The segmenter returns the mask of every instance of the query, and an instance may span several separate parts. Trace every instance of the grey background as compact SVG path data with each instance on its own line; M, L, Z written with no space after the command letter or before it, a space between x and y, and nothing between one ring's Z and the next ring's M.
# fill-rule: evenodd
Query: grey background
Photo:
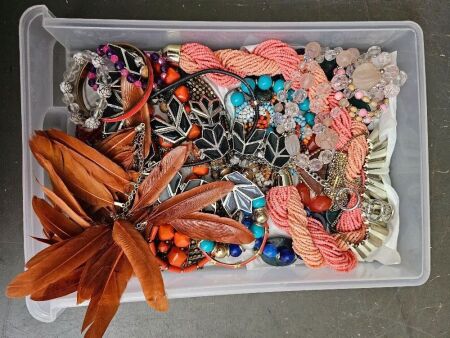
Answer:
M406 288L297 292L211 297L171 301L171 311L167 314L159 314L150 310L145 303L122 304L106 334L111 337L194 337L198 336L219 337L279 337L283 336L312 337L450 337L450 244L449 199L450 159L449 151L450 43L450 2L446 0L386 1L353 0L337 1L261 1L170 0L160 1L91 1L56 0L44 2L57 17L70 17L180 20L293 21L412 20L422 25L425 36L428 106L429 144L431 192L431 251L432 267L430 280L422 287ZM54 323L46 324L37 321L30 316L23 300L11 300L4 297L4 289L9 280L23 268L20 124L18 26L19 17L26 8L41 2L1 0L0 17L2 49L0 53L0 72L4 77L0 92L0 144L2 150L0 164L0 310L1 337L78 337L85 308L68 309Z

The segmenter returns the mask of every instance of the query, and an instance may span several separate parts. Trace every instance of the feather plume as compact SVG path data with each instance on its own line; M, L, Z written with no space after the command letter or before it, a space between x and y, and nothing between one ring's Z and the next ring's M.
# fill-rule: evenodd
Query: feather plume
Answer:
M77 224L82 227L85 228L90 226L91 224L74 211L70 206L66 204L67 203L56 194L54 192L43 185L41 185L41 187L43 191L47 198L51 201L54 206L59 208L62 211L72 220Z
M114 223L113 234L114 241L121 247L133 268L134 273L138 278L142 287L144 295L148 304L158 311L167 311L168 307L168 303L165 293L161 272L157 261L150 251L148 245L139 232L134 227L131 223L119 220Z
M85 322L92 323L84 336L87 338L102 337L112 319L117 311L120 304L120 299L133 272L132 268L126 256L122 254L121 255L116 266L112 271L110 278L106 282L103 289L91 300L85 318L86 318ZM83 327L87 327L85 325L83 322Z
M52 254L55 250L64 245L65 245L66 241L61 241L56 243L55 243L44 249L39 252L26 262L25 267L30 268L38 263L39 263L44 260ZM33 237L33 238L37 239L34 237Z
M60 242L54 237L55 238L42 238L34 236L29 236L32 238L40 242L50 245Z
M31 294L31 299L37 301L45 301L53 299L67 295L76 291L80 277L83 267L80 267L71 272L57 281L48 285L47 287Z
M134 158L134 153L135 147L133 143L136 135L136 128L127 128L115 133L101 141L95 147L106 156L115 162L121 165L124 169L129 170L133 166Z
M37 153L33 153L40 165L44 168L48 175L52 184L53 192L67 204L74 212L87 221L91 221L83 209L75 198L69 190L63 181L60 177L56 172L51 162L46 159L41 155Z
M210 214L196 212L170 222L171 225L178 231L196 240L204 239L226 243L246 244L251 243L254 239L253 234L244 226L240 223L232 219Z
M73 237L83 232L83 228L79 225L68 218L62 213L53 207L44 200L33 196L32 205L34 210L41 223L46 230L55 234L62 239L68 239Z
M234 185L231 181L217 181L200 186L183 193L179 194L160 204L149 217L149 223L157 225L164 224L176 219L200 210L210 204L223 197L233 189Z
M169 152L149 174L139 187L131 212L134 212L142 208L149 206L154 203L165 188L169 184L173 177L181 168L184 162L188 148L184 146L179 146Z
M110 237L110 229L106 227L90 227L79 235L66 241L49 255L43 260L30 267L28 270L20 274L9 283L6 293L8 297L23 297L41 289L58 280L71 272L86 262L91 257L100 250L108 239L108 234Z
M37 133L30 141L30 147L38 162L41 157L35 154L39 154L46 159L51 162L55 170L72 193L77 197L97 209L104 207L114 208L114 199L107 187L96 179L82 166L75 160L68 149L58 144L54 144L47 138L41 135L41 133Z

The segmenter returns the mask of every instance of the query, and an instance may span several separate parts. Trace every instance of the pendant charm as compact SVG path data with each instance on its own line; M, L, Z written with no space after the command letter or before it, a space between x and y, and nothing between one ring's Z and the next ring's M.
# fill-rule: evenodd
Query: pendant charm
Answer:
M267 161L273 166L280 168L284 166L290 159L290 155L286 149L285 144L285 139L283 136L279 136L273 132L271 132L268 137L265 149L264 156Z
M202 154L211 160L216 160L221 158L227 154L230 149L229 141L227 139L224 127L220 124L217 124L213 127L202 127L202 136L194 142L197 147L201 150Z
M241 123L236 121L233 126L233 138L232 136L233 144L233 149L237 152L243 155L254 155L258 148L261 144L264 138L265 133L265 129L255 129L252 133L248 140L245 140L245 132L244 125Z

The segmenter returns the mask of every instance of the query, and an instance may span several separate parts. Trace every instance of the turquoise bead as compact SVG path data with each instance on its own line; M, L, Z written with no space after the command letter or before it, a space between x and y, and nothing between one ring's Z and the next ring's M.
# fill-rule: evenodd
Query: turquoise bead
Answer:
M261 75L258 79L257 83L258 87L262 90L267 90L271 88L272 84L272 78L268 75Z
M209 253L213 250L215 246L215 242L208 240L201 240L199 244L200 250L201 248L204 252Z
M315 121L315 114L310 112L309 112L304 115L306 123L312 127L314 125Z
M240 106L245 102L245 98L243 94L241 92L237 92L237 91L233 93L230 98L232 105L236 107Z
M252 204L253 208L257 209L259 208L263 208L266 204L265 198L264 197L260 197L260 198L253 200Z
M250 230L253 234L256 239L262 238L263 237L265 232L264 228L259 225L255 224L253 224L250 228Z
M253 90L255 89L256 85L255 81L251 78L245 78L245 81L251 88ZM242 82L240 87L243 92L249 95L250 95L250 91L249 91L247 86L244 84Z
M293 89L289 89L288 92L288 93L287 97L289 101L292 101L292 98L294 91Z
M302 102L299 105L300 110L304 111L306 111L304 112L309 111L310 107L310 102L308 98L306 99Z
M277 79L273 84L272 88L274 93L277 93L283 90L284 89L285 81L282 79Z

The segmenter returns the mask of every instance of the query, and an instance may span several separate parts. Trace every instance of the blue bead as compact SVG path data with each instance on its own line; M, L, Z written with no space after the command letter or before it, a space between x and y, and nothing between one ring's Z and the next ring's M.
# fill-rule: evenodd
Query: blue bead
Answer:
M274 245L270 243L268 243L264 248L263 253L266 257L273 258L277 256L278 252L277 247Z
M255 81L251 78L245 78L245 81L251 88L253 90L255 89L256 85ZM242 82L240 87L243 92L249 95L250 95L250 91L249 91L247 86L243 83Z
M293 89L289 89L288 92L288 93L287 97L289 101L292 101L292 98L294 91Z
M242 221L242 224L248 228L253 224L253 223L252 219L248 218L244 218Z
M305 111L303 112L309 111L310 107L310 102L308 98L307 97L304 101L299 104L299 106L300 110Z
M250 230L253 234L256 239L262 238L263 237L265 232L264 228L257 224L254 224L250 226Z
M232 105L236 107L240 106L245 102L245 98L243 94L240 92L237 91L233 93L230 98Z
M241 255L242 251L240 245L236 244L229 244L229 252L230 256L235 257L239 257Z
M255 250L259 250L262 244L263 240L263 238L259 238L255 240L254 249Z
M291 248L285 247L281 247L279 250L279 261L286 265L291 264L295 261L296 257L295 253L294 252Z
M244 212L243 211L244 217L245 218L252 218L253 214L252 213Z
M308 112L304 115L306 123L311 126L313 126L315 122L314 123L315 118L315 114L310 112Z
M257 83L258 87L262 90L268 90L272 85L272 78L268 75L261 75L258 79Z
M277 79L273 84L272 88L274 93L277 93L283 90L284 89L285 81L282 79Z
M253 200L252 204L253 208L257 209L260 208L264 207L266 204L265 198L263 197L259 197L261 198L258 198L254 200Z
M209 253L213 250L215 246L215 242L208 240L201 240L199 244L200 250L201 248L204 252Z

